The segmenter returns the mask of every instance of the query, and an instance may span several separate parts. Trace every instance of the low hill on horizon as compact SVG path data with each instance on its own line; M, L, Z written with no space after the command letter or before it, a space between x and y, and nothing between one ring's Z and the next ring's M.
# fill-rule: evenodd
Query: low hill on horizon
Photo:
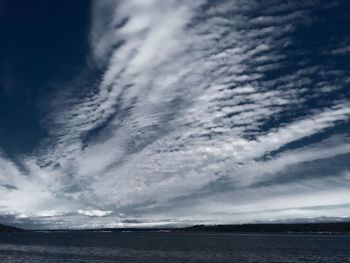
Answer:
M246 224L228 224L206 225L195 225L187 227L135 227L113 228L102 228L80 229L38 229L26 230L6 225L0 224L0 233L3 232L41 231L58 232L62 231L83 232L93 231L100 232L98 231L119 232L213 232L246 233L350 233L350 222L344 222L322 223L316 222L314 223L268 223Z
M1 224L0 225L0 232L19 232L24 230L18 228L5 225Z
M233 232L240 233L238 232L247 233L298 233L350 233L350 222L334 222L332 223L282 223L252 224L230 225L197 225L183 228L184 231L197 232Z

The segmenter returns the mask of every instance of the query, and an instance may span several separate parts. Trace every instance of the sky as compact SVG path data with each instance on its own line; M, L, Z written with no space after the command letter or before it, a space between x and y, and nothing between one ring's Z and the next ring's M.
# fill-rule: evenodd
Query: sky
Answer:
M0 0L0 223L39 229L111 227L181 226L199 224L336 221L350 219L350 10L350 3L346 0L312 0L296 1L274 0L94 0L61 1L57 0Z

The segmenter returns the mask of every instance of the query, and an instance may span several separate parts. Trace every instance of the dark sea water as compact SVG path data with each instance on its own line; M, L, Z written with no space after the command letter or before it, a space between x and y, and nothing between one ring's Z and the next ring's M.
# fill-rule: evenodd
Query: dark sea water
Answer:
M247 262L253 263L268 262L280 263L305 262L317 262L338 263L350 262L350 236L340 235L282 235L238 234L170 233L149 233L131 232L125 233L72 232L68 233L20 233L8 234L0 233L0 263L24 262L28 263L35 262L45 263L68 262L125 262L129 263L136 262L149 263L168 262L202 262L236 262L240 263Z

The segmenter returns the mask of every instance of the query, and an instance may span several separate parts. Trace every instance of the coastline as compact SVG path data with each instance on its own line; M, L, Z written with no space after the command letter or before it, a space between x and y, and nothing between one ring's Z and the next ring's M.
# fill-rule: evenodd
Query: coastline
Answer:
M278 224L274 223L250 224L239 224L197 225L186 227L173 227L141 228L134 227L120 228L102 228L80 229L24 229L3 225L0 224L0 233L32 232L43 233L81 232L105 232L110 233L147 232L172 233L215 233L248 234L321 234L350 234L350 222L332 222L328 223L310 223Z

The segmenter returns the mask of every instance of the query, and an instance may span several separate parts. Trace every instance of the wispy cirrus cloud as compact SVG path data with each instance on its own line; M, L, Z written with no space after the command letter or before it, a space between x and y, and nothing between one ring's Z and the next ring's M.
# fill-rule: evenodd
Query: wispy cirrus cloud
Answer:
M348 71L335 65L319 63L310 59L309 51L299 46L299 31L317 22L316 10L323 9L317 0L300 3L286 3L277 0L261 3L254 1L178 1L142 0L122 1L103 0L94 2L92 15L91 44L91 57L95 70L101 71L100 80L87 89L64 91L57 96L50 116L45 123L50 135L49 140L38 149L38 154L22 161L23 170L7 159L0 160L10 176L4 175L1 185L12 185L18 189L0 188L5 197L0 205L3 212L13 212L31 217L54 210L49 222L63 226L70 217L78 227L84 217L90 217L92 225L128 225L129 220L143 220L148 224L186 224L203 220L207 222L239 222L320 216L340 216L346 214L349 196L346 192L349 168L342 157L349 154L348 132L337 128L349 126L350 107L346 88L349 84ZM341 170L333 170L327 175L319 167L319 160L328 160L332 158L339 159ZM36 192L23 203L12 201L23 199L28 192ZM330 200L326 191L330 191L335 196Z

